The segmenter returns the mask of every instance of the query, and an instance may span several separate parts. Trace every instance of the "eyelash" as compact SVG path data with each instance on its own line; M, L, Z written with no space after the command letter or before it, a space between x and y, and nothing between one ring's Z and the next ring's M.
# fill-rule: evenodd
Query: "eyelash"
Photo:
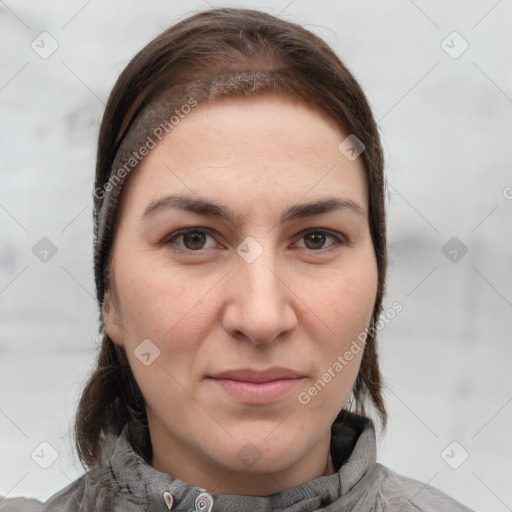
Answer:
M191 250L191 249L176 248L174 244L175 240L189 233L205 233L214 238L215 238L208 228L187 228L173 233L163 241L163 245L167 246L171 251L179 253L196 253L200 254L208 249ZM326 249L309 249L305 248L305 250L313 252L313 253L332 252L337 245L345 245L345 243L340 236L328 230L318 229L310 229L301 233L301 236L299 240L309 234L324 234L333 238L338 242Z

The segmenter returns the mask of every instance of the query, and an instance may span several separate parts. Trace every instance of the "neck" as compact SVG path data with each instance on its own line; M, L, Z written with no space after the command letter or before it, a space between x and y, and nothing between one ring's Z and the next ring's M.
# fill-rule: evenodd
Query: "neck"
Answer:
M332 474L335 473L335 469L333 464L332 459L330 452L329 453L328 458L327 467L324 473L324 476L327 476Z
M334 469L329 451L330 445L330 432L323 436L317 444L307 453L288 467L269 472L243 471L231 468L226 465L218 464L210 458L203 457L191 446L186 446L182 441L170 437L168 432L156 432L150 428L150 432L153 449L153 456L151 464L156 470L166 473L190 485L200 487L213 494L243 495L266 496L293 487L303 484L317 478L334 473Z

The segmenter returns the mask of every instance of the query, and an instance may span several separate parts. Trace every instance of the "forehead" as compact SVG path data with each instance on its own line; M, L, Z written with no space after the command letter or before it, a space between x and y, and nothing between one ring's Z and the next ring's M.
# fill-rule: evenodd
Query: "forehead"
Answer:
M303 196L339 191L344 196L355 196L366 208L366 179L362 157L350 161L339 149L340 144L349 135L332 118L302 102L275 95L261 95L250 98L230 97L215 98L211 103L200 103L186 114L180 115L170 132L149 151L134 173L132 183L123 195L131 196L131 200L153 197L164 192L183 192L205 196L223 198L226 203L230 198L237 202L258 197L287 197L290 201L297 201Z

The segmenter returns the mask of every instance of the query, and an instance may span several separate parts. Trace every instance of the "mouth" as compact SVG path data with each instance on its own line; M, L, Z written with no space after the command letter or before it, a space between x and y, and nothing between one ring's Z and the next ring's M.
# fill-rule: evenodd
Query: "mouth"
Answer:
M255 404L262 404L275 402L282 399L292 392L303 380L305 376L299 372L286 368L274 367L262 371L251 369L240 369L228 370L208 377L212 382L220 387L225 392L232 397L241 402Z

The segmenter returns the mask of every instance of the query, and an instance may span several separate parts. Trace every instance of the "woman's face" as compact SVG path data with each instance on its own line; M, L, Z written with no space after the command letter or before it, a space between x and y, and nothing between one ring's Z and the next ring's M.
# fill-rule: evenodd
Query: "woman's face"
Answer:
M324 472L328 455L331 425L352 389L360 365L365 328L369 327L377 291L377 267L369 228L366 178L361 158L348 158L337 148L348 135L318 112L277 96L224 99L197 106L143 160L123 194L121 214L113 249L114 303L109 292L104 310L107 333L115 343L123 347L146 402L155 468L218 493L254 494L272 492L309 480L311 470Z

